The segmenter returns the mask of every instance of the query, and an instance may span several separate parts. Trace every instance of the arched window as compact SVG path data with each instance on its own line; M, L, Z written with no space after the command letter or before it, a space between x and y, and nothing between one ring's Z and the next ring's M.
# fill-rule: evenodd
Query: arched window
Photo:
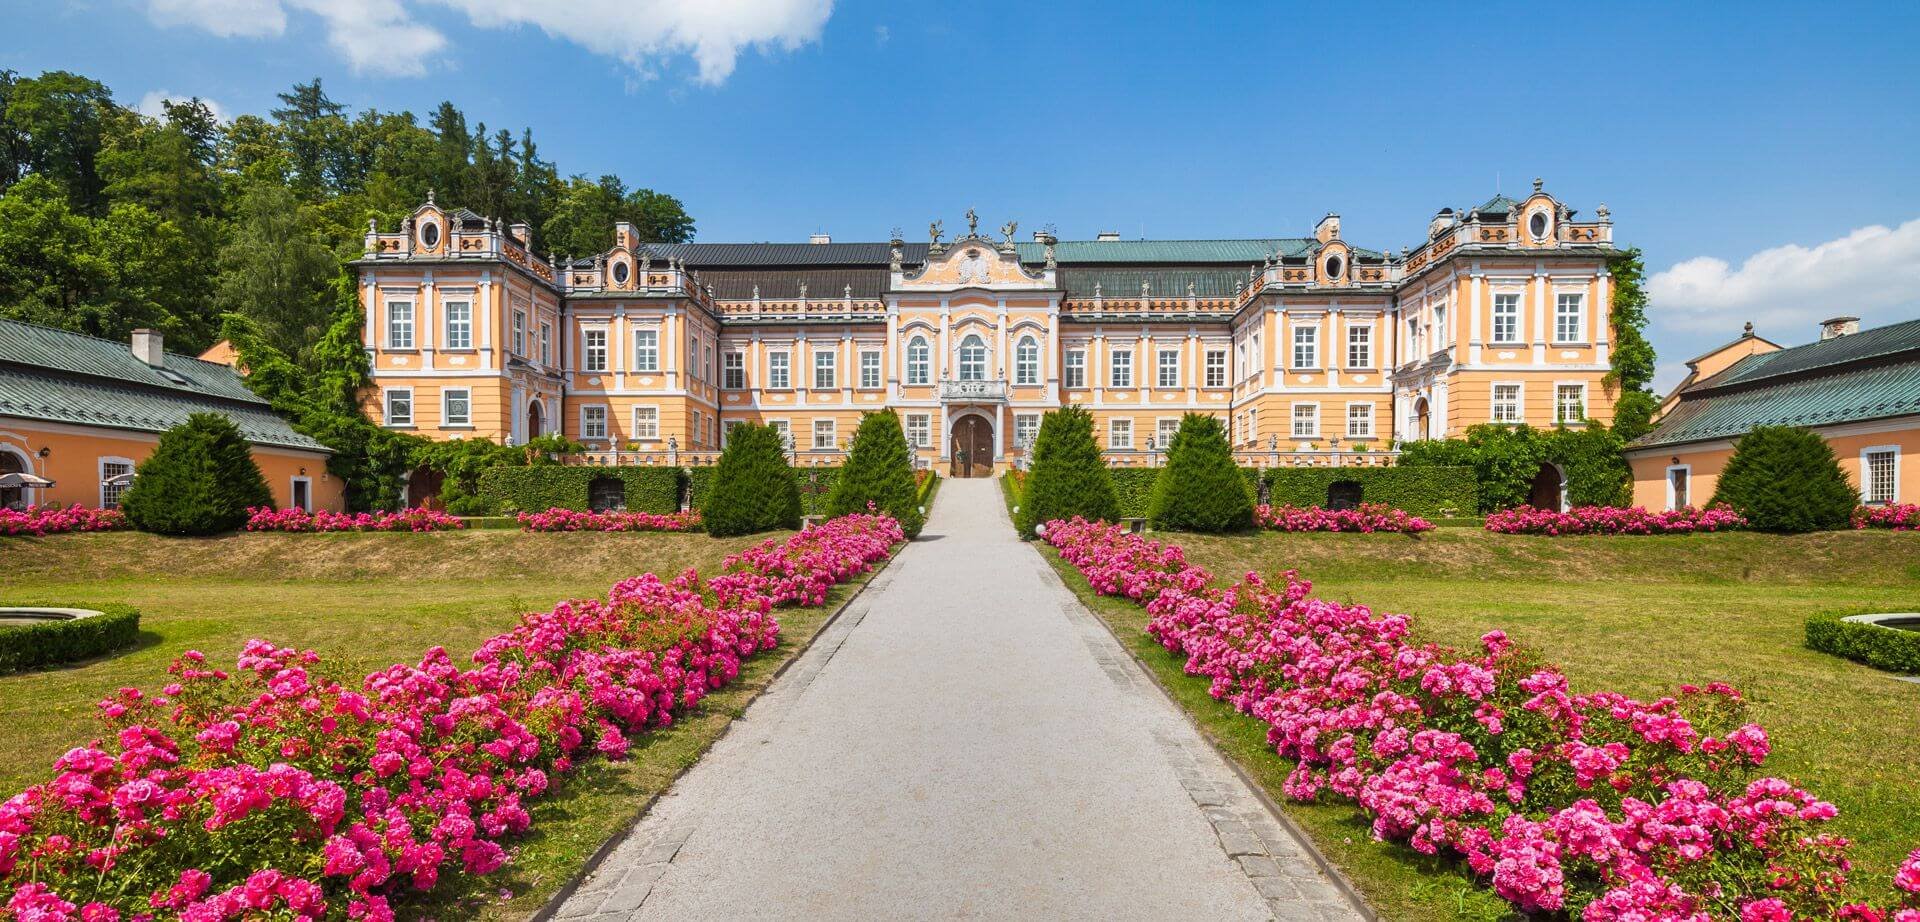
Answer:
M930 350L927 340L921 336L915 336L908 345L907 358L907 385L927 385L930 381Z
M959 379L963 381L981 381L986 379L987 350L983 340L978 335L970 334L961 341L959 353Z
M1031 335L1023 338L1017 344L1015 358L1015 385L1037 385L1039 381L1039 349L1037 341Z

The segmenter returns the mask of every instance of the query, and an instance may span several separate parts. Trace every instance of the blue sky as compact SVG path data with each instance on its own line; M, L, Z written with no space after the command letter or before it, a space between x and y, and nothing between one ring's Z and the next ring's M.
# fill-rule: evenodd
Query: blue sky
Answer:
M706 240L793 240L823 230L842 240L882 239L897 225L917 239L935 216L954 226L969 205L991 226L1013 217L1027 230L1053 223L1068 238L1114 229L1130 237L1300 236L1325 212L1338 211L1350 241L1391 250L1416 242L1433 211L1527 189L1533 176L1582 212L1606 202L1620 240L1645 249L1656 296L1652 333L1669 381L1681 360L1733 336L1748 318L1778 342L1804 342L1827 315L1854 312L1877 324L1920 314L1920 4L1573 4L909 3L808 0L92 0L17 8L0 43L0 64L28 73L65 68L103 79L129 105L159 94L206 96L227 113L265 111L288 84L317 75L348 106L426 111L445 98L494 128L532 126L546 156L573 172L618 174L682 198Z

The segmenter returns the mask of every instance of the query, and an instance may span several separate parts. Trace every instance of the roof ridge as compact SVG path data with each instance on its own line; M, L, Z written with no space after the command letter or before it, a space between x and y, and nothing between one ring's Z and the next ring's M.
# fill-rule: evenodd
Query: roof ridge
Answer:
M93 334L75 331L36 322L17 319L0 317L0 322L33 328L71 337L103 343L131 350L131 344L127 341L99 336ZM202 359L197 356L163 349L163 355L180 358L216 367L230 367L223 363Z

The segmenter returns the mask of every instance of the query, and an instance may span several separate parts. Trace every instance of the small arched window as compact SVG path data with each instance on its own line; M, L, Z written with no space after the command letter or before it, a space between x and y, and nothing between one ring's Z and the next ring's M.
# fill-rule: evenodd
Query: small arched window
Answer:
M1547 238L1550 228L1550 219L1547 211L1541 210L1533 213L1529 219L1529 232L1536 241L1542 241Z
M986 379L987 350L983 340L978 335L970 334L961 341L959 353L959 379L965 381L981 381Z
M612 270L613 279L617 285L625 286L630 276L630 269L628 264L624 261L619 261L614 263Z
M420 228L419 237L422 246L427 249L432 249L438 246L440 239L440 228L436 222L429 221L423 223Z
M1328 257L1325 263L1325 272L1328 280L1338 280L1343 276L1344 262L1339 255L1335 254Z
M1039 347L1037 341L1031 336L1021 338L1016 347L1015 362L1015 385L1037 385L1039 381Z
M930 383L930 351L927 340L921 336L915 336L909 343L907 353L907 385L925 385Z

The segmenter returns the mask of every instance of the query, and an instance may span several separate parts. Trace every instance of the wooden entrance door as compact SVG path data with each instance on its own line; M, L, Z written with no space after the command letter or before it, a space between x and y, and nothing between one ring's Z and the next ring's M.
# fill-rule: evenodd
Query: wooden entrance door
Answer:
M984 418L970 415L962 417L955 422L952 429L950 449L950 475L956 477L985 477L991 475L993 466L993 435L991 422Z

